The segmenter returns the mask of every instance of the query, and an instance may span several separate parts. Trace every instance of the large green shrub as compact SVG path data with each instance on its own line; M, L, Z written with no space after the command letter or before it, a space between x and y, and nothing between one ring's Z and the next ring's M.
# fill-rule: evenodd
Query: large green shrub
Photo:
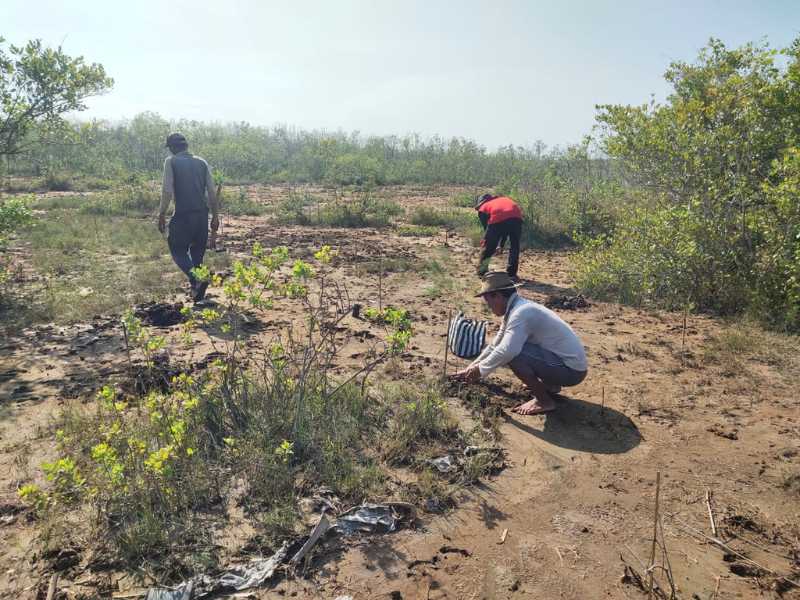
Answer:
M796 305L792 307L796 233L798 227L795 148L800 130L800 77L798 73L799 43L788 49L789 67L781 70L775 63L775 52L764 46L748 45L732 50L713 39L694 64L672 63L665 76L674 89L664 104L599 107L603 151L618 161L627 179L650 196L623 210L616 229L587 243L577 262L580 284L597 295L641 303L645 302L671 307L689 304L726 313L736 313L750 308L770 322L796 326Z

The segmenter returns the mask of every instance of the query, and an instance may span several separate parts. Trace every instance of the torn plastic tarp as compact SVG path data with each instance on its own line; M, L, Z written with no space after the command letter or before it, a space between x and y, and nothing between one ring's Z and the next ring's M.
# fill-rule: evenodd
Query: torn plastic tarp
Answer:
M430 464L436 468L440 473L448 473L452 472L457 469L457 465L452 456L448 454L444 456L432 459L425 461Z
M290 544L287 540L275 554L268 558L254 560L244 565L235 565L217 577L211 577L204 575L197 576L173 588L151 588L144 600L199 600L214 594L235 591L241 591L259 586L272 577L277 567L287 560ZM290 562L296 565L326 532L331 530L348 535L359 532L374 533L386 533L395 531L404 523L412 523L415 517L414 505L400 502L383 504L364 504L352 508L339 516L334 526L330 526L327 518L323 515L309 538Z
M287 540L278 551L269 558L255 559L244 565L235 565L217 577L199 576L181 584L174 589L158 588L150 588L145 600L198 600L213 594L229 591L240 591L259 586L272 577L277 567L285 561L290 546Z
M401 523L414 521L414 509L411 504L398 503L374 504L365 503L349 510L339 516L334 527L338 532L348 535L359 532L374 533L386 533L395 531Z

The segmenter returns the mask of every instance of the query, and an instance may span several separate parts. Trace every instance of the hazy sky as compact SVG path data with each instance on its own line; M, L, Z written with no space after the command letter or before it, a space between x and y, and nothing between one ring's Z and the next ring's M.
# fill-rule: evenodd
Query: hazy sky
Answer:
M172 118L249 122L262 125L281 123L308 129L358 130L365 134L416 133L470 137L492 148L509 143L529 145L539 138L549 145L576 142L592 128L596 103L645 103L653 93L660 99L668 92L661 76L671 60L692 60L711 35L731 46L765 39L774 47L784 47L800 34L800 0L655 1L375 0L286 1L264 0L177 0L117 2L106 0L0 0L0 35L17 45L33 37L104 65L116 83L111 93L90 101L89 117L120 119L148 110Z

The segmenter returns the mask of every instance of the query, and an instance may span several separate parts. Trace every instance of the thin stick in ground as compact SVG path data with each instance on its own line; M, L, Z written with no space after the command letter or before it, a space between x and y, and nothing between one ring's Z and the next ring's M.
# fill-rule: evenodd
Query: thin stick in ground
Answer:
M656 485L655 506L654 517L653 534L651 552L648 571L648 597L652 599L653 587L653 569L655 565L655 554L657 542L658 529L659 511L660 479L660 471L657 471Z
M710 490L706 490L706 494L705 498L709 517L711 529L713 537L718 538L717 528L714 515L713 510L711 503L711 498L712 496Z
M448 317L447 328L445 334L445 340L444 359L443 366L442 379L445 380L447 376L448 351L449 349L449 333L452 321L452 308L448 312Z

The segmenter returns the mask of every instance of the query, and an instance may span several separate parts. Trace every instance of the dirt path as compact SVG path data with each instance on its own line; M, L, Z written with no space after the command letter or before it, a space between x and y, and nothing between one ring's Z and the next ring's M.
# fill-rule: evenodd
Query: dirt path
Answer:
M660 497L665 543L680 598L800 597L800 591L768 571L785 576L800 568L800 484L791 477L800 475L800 406L797 393L798 353L787 341L759 334L744 351L724 345L729 328L710 318L690 315L684 339L683 315L648 312L592 301L586 309L560 311L587 345L591 372L584 383L566 391L557 413L525 418L507 410L525 397L523 389L504 372L493 378L493 402L504 411L501 429L508 466L501 474L462 494L457 508L444 515L423 515L419 529L355 542L342 553L330 547L314 563L306 578L283 581L274 589L253 593L258 598L438 598L636 598L642 593L622 580L624 561L642 574L651 548L656 471L662 472ZM38 466L52 451L47 430L53 414L67 402L85 402L87 389L125 368L123 341L113 319L98 319L94 324L29 331L24 338L4 341L0 354L0 540L4 550L0 565L0 596L29 597L36 582L30 571L32 526L17 509L16 487L34 477ZM347 284L351 298L366 305L378 304L376 261L393 259L396 267L382 282L381 301L411 310L415 332L412 347L399 369L381 375L398 380L436 375L440 371L448 308L460 303L469 314L483 314L480 301L471 297L479 283L472 273L474 253L464 239L406 238L375 230L315 230L299 227L275 227L256 217L238 219L226 228L224 241L231 253L243 252L256 240L265 245L288 244L294 257L304 258L325 242L341 253L333 277ZM562 253L526 252L519 273L528 280L521 295L542 302L551 294L569 294L568 257ZM716 522L729 545L765 569L707 543L699 534L711 535L705 491L710 490ZM290 310L274 314L269 325L254 335L267 336L294 318ZM433 259L446 266L450 277L438 281L424 269ZM345 351L343 370L360 364L359 345ZM453 410L463 412L459 400L452 398ZM361 321L346 326L368 330ZM197 354L211 350L204 341Z

